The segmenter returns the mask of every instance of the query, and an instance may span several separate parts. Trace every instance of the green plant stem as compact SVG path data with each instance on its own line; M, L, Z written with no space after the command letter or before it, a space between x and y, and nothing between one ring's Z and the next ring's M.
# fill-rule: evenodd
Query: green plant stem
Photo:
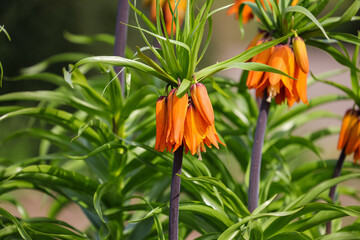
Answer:
M335 178L340 176L344 161L346 156L345 151L345 146L342 150L334 170L332 178ZM334 203L335 200L335 193L337 185L335 185L330 188L329 196ZM329 234L331 233L332 229L331 225L331 221L330 221L326 223L326 233Z
M259 199L259 190L260 174L262 155L262 151L267 123L270 104L267 100L266 89L260 106L260 107L255 134L252 152L250 174L248 196L248 208L251 213L257 208Z
M127 40L127 29L128 29L127 25L128 21L129 5L128 0L119 0L118 3L117 13L116 20L115 37L114 52L114 56L116 56L125 57L125 52ZM124 71L120 74L119 73L122 69L124 67L116 66L114 68L115 72L120 75L118 77L121 85L122 93L124 95L125 84L124 81Z
M183 146L181 146L175 151L174 156L174 158L172 174L171 185L170 200L169 223L169 240L177 240L178 238L178 232L179 210L179 197L180 193L181 179L179 175L181 174L182 163L183 157Z

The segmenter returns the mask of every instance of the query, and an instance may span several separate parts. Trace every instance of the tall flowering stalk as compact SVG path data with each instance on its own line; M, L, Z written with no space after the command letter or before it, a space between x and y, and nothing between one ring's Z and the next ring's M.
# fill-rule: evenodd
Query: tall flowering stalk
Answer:
M211 143L217 148L219 148L218 143L225 144L221 142L216 132L214 118L214 114L211 102L204 85L200 83L194 83L190 89L190 98L186 92L180 99L177 95L177 89L171 90L168 96L160 96L157 101L156 108L156 135L155 150L162 152L165 150L174 154L174 158L171 182L169 218L169 239L178 239L179 200L181 180L180 176L181 172L183 155L184 148L186 153L197 154L199 159L201 159L201 152L206 152L205 145L211 148Z
M249 89L255 89L257 97L262 98L254 139L251 160L249 186L248 195L248 208L251 213L258 206L260 174L262 155L262 148L265 136L267 121L270 105L273 98L276 104L281 104L285 102L291 107L296 102L308 103L307 96L307 75L309 71L309 65L306 47L303 39L296 32L292 17L287 13L293 10L298 1L293 1L289 2L287 8L272 0L275 5L271 6L269 1L250 1L236 0L234 5L229 9L228 14L236 13L237 18L242 15L241 23L246 23L254 17L255 13L260 22L261 31L255 37L249 45L247 49L259 46L284 35L293 32L295 36L291 39L271 47L257 54L248 61L260 64L265 64L281 71L287 75L283 75L273 72L249 71L246 84ZM265 19L274 19L273 24ZM260 11L253 12L256 7ZM289 20L292 22L290 26L287 24Z

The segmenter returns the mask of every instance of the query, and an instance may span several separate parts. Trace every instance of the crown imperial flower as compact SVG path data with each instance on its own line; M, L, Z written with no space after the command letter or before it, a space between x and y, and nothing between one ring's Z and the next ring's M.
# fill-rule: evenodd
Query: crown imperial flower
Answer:
M296 102L301 101L308 104L307 95L307 73L301 68L299 63L296 59L296 52L287 44L280 44L267 49L254 56L251 61L268 65L279 70L298 80L296 80L280 74L268 72L249 71L246 84L249 89L256 89L256 95L259 97L263 97L265 89L267 92L267 102L274 98L276 103L280 104L286 100L289 107L291 107ZM261 38L256 45L261 44L269 40ZM308 61L306 54L306 58L298 57L300 59ZM306 53L306 47L304 52Z
M176 96L177 89L172 89L167 97L163 96L159 97L156 104L156 135L155 150L161 152L166 150L169 152L174 152L182 145L184 145L185 153L190 151L192 155L197 154L199 155L199 159L201 159L201 152L206 152L205 145L211 148L213 144L217 148L219 148L218 143L227 146L221 142L217 134L214 123L214 114L211 102L205 86L200 83L195 83L190 89L191 98L186 93L181 99Z
M175 3L175 0L159 0L159 6L162 11L164 14L164 18L167 32L170 36L171 32L172 34L171 29L172 29L174 34L176 30L176 23L173 19L173 14L176 7L177 11L176 17L179 19L180 26L181 25L185 16L187 3L187 0L177 0ZM151 0L151 18L154 23L156 20L156 0Z

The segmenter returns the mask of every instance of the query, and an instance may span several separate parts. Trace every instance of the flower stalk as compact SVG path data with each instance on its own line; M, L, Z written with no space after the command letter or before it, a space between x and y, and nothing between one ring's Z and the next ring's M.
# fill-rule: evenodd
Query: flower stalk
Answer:
M333 175L332 178L335 178L340 176L344 161L346 156L345 151L345 146L342 150L338 160L334 169ZM335 185L330 188L329 196L334 203L335 200L335 193L337 185ZM331 221L330 221L326 223L326 234L330 234L332 230L331 223Z
M169 240L177 240L178 238L178 234L179 212L179 200L181 181L181 177L179 176L181 173L182 164L183 156L183 147L182 144L175 152L174 154L174 158L172 174L171 183L170 199L169 222Z
M251 213L257 208L259 199L259 190L260 174L262 155L262 151L264 140L267 123L270 104L267 100L267 95L265 90L262 100L259 113L255 134L252 152L251 161L250 178L249 182L248 199L248 208Z
M125 56L125 51L127 40L127 32L128 28L126 24L128 23L129 4L127 0L119 0L118 3L117 13L116 20L115 35L114 52L114 56L126 57ZM118 66L114 66L114 71L115 69L116 74L120 74L118 76L121 86L122 95L124 95L125 84L124 80L125 76L124 72L120 73L123 68L123 67Z

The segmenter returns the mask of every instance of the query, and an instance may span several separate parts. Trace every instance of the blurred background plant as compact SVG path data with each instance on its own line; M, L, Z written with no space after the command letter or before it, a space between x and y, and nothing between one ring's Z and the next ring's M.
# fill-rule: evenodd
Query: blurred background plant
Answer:
M17 207L19 218L15 218L2 207L0 212L3 228L0 235L3 239L20 236L25 239L136 239L165 239L166 235L170 178L172 161L171 156L153 152L155 132L155 102L164 83L155 78L137 71L126 68L127 83L125 96L121 97L119 84L110 66L102 64L83 65L71 75L71 87L64 79L61 69L68 63L73 63L90 55L112 55L115 12L114 1L90 4L85 11L81 2L60 3L48 5L39 0L29 3L1 2L0 19L12 36L13 42L0 43L1 58L7 77L0 97L2 143L1 162L1 203L9 203ZM318 106L350 98L339 94L310 97L309 106L299 105L289 110L285 105L273 107L270 112L267 133L263 153L263 165L261 179L260 207L250 216L246 208L250 154L258 109L253 97L245 91L244 82L229 80L238 77L234 73L212 77L204 81L213 103L218 130L230 150L216 153L209 150L203 156L204 161L199 161L194 157L185 155L183 167L183 193L181 197L179 239L194 239L193 231L201 235L200 239L250 239L322 239L325 223L329 220L349 215L359 217L360 208L356 207L342 207L316 201L321 200L329 201L326 192L334 184L353 178L359 178L358 167L346 161L342 178L330 180L337 155L328 160L314 141L339 132L341 116L331 111L317 109ZM31 218L19 200L10 193L19 189L32 189L42 192L55 199L46 215L41 218ZM223 49L226 44L219 29L228 23L216 23L225 18L225 12L213 16L213 37L209 46L209 52L200 67L224 60L230 56L214 56L219 48ZM86 228L78 230L62 221L54 220L61 210L72 202L80 206L90 223ZM359 235L359 220L346 227L341 226L341 219L334 221L333 237L354 238ZM138 30L129 29L130 44L126 56L131 59L135 57L136 46L145 46L139 37ZM336 119L336 126L321 126L305 134L300 134L305 125L322 118ZM358 199L358 190L348 186L341 186L338 193ZM57 13L62 19L56 24L50 24L48 18L40 20L42 9L44 14ZM324 79L344 73L342 69L315 75L317 79ZM245 45L237 45L241 36L237 35L236 45L228 48L233 58L235 50L240 54ZM22 19L20 26L33 30L28 33L12 26ZM40 13L38 18L27 17L34 12L29 11L31 5ZM63 34L72 44L65 43L62 37L64 30L83 35ZM36 33L44 33L41 38L31 41L29 37L35 37ZM39 22L39 27L27 27L32 21ZM41 32L44 21L52 26ZM315 78L308 78L309 87L315 84ZM225 3L216 3L214 9L222 7ZM130 24L136 25L131 11ZM250 22L245 31L253 28ZM235 23L231 31L238 31ZM250 220L263 218L262 222ZM333 56L340 56L335 49ZM51 38L61 39L59 43ZM23 68L20 76L18 68ZM18 12L25 9L24 15ZM67 21L69 27L63 27Z

